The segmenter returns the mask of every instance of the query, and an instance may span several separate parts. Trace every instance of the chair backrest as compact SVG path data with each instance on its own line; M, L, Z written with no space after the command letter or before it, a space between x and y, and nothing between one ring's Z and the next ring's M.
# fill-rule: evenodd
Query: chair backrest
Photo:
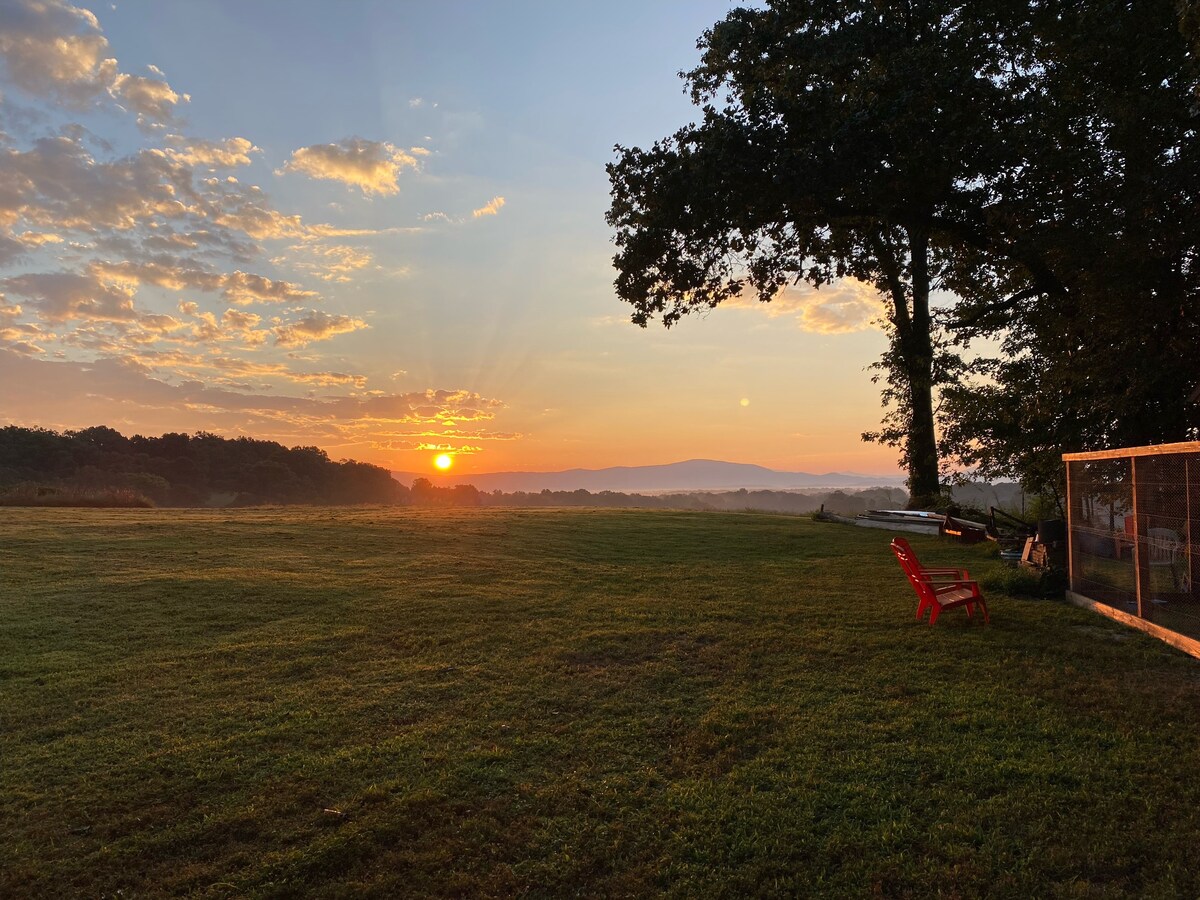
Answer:
M1169 565L1175 562L1180 546L1179 536L1173 529L1160 527L1152 527L1147 529L1148 538L1147 543L1150 555L1150 565Z
M920 570L920 565L904 539L897 538L891 542L891 548L902 568L910 580L915 582L919 580Z
M909 547L907 541L902 538L895 538L891 544L891 548L912 586L922 600L933 600L933 590L926 578L922 577L921 568L919 563Z
M892 541L893 547L899 547L918 569L923 567L910 544L905 538L897 536Z

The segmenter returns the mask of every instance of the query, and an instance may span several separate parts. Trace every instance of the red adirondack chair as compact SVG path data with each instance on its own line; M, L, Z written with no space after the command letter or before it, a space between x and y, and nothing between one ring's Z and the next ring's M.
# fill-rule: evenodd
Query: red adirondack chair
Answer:
M919 598L916 619L921 619L926 610L930 611L929 626L935 623L942 610L962 606L966 608L969 618L973 618L975 605L979 604L985 623L990 622L987 607L976 581L969 579L966 570L927 568L922 566L905 539L898 538L892 541L891 548Z
M908 541L902 537L894 537L892 544L900 547L911 561L922 574L933 576L951 576L965 580L971 580L968 570L949 567L927 567L922 564Z

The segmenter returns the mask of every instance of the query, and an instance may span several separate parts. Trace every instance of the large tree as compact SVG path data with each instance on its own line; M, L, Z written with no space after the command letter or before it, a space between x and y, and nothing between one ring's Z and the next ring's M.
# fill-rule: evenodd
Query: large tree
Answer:
M764 9L734 11L701 38L702 64L684 76L704 118L647 150L618 148L609 221L617 230L617 293L635 307L634 322L660 317L666 325L752 288L766 302L791 281L820 285L847 275L872 283L888 301L891 345L881 362L891 411L873 438L900 444L914 504L927 503L939 488L934 397L942 386L942 457L986 475L1018 476L1032 488L1050 488L1059 480L1061 451L1194 437L1200 428L1200 406L1189 400L1200 373L1200 167L1195 60L1185 36L1197 39L1195 3L1040 0L982 0L968 4L914 0L771 0ZM939 324L929 293L940 286L956 299Z
M1002 83L1001 74L1019 66L1018 48L1005 42L1008 3L775 0L764 9L736 9L700 38L701 64L684 76L703 119L646 149L617 147L618 159L608 167L613 192L608 221L616 229L617 295L634 306L634 321L642 325L659 316L668 327L685 313L707 309L747 290L768 302L787 284L804 281L818 287L845 276L874 285L887 302L890 349L883 362L894 412L877 437L899 443L914 505L932 503L940 489L934 414L935 346L930 294L952 262L951 248L993 252L997 240L977 225L976 209L989 201L988 185L1013 152L999 137L1022 118L1025 98ZM1023 265L1054 287L1034 256Z
M1179 10L1171 0L1146 0L1137 4L1031 2L1020 78L1027 91L1026 117L1008 132L1028 160L1019 171L997 173L985 228L1004 222L1009 242L1038 257L1054 289L1048 290L1023 267L1001 259L960 254L946 282L963 300L947 321L959 343L997 347L1001 351L968 357L964 379L944 390L945 452L982 476L1019 478L1032 490L1053 494L1062 487L1061 452L1192 439L1200 428L1200 408L1192 395L1200 381L1200 147L1195 58L1180 31Z

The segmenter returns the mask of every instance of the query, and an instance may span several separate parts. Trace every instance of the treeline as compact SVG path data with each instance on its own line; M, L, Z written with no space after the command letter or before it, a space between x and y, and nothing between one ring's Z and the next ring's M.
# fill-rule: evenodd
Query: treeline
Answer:
M287 447L274 442L241 437L230 439L209 433L167 433L158 437L126 436L105 425L67 432L11 426L0 428L0 502L47 505L113 505L220 506L270 504L306 504L407 503L409 491L381 467L349 460L334 462L319 447Z
M221 507L272 504L329 504L381 503L444 508L497 507L590 507L732 511L750 510L802 514L821 509L848 516L870 509L904 506L908 494L898 488L876 488L850 493L839 491L801 493L766 490L646 494L600 491L484 492L469 484L438 488L427 479L417 478L410 488L398 483L386 469L357 461L331 461L323 450L315 447L285 447L279 443L242 437L230 439L209 433L168 433L157 437L127 436L105 425L67 432L11 426L0 428L0 505Z
M907 500L906 492L898 488L873 488L848 494L842 491L801 493L765 490L742 490L723 492L683 492L653 495L610 491L590 492L581 488L573 491L505 492L498 490L486 494L468 483L450 488L437 487L424 478L413 481L409 499L413 505L436 507L591 507L733 511L751 510L803 514L821 509L843 515L855 515L868 509L902 507Z

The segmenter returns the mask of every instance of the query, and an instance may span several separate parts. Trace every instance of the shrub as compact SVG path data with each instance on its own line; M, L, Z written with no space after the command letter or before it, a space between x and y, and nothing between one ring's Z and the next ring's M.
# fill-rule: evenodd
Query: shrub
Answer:
M26 482L0 493L0 506L76 507L115 508L151 508L156 505L141 493L128 488L97 488L59 487Z

